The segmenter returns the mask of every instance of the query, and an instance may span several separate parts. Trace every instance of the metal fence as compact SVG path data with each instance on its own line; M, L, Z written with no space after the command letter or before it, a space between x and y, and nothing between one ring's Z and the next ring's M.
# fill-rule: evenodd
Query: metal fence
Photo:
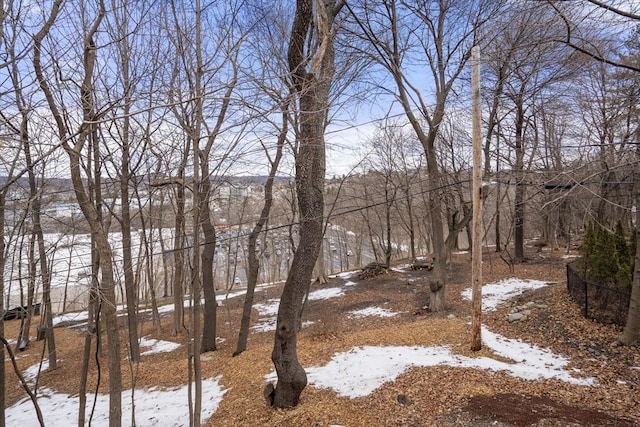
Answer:
M583 309L584 316L605 324L615 324L623 327L626 323L630 300L630 292L602 284L597 284L584 280L580 274L576 269L578 264L575 262L567 264L567 288L570 295Z

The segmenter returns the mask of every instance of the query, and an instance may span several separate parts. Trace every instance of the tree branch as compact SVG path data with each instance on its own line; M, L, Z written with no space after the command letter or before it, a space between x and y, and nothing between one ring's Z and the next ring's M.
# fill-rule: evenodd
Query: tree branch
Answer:
M567 30L567 36L566 40L555 40L561 43L564 43L575 50L592 58L600 62L619 68L621 68L640 73L640 67L607 58L599 53L591 51L587 49L577 45L571 40L572 36L572 30L570 21L562 11L556 6L554 1L550 0L546 2L551 6L564 22ZM609 10L621 16L629 17L629 18L640 21L640 15L637 15L620 10L607 5L597 0L586 0L593 4L604 9Z

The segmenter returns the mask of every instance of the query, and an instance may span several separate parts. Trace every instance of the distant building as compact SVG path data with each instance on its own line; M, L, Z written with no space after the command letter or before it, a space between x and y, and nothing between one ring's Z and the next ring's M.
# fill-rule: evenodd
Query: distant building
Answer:
M218 190L219 198L224 200L227 199L237 200L241 200L249 196L252 187L247 186L243 186L221 185Z
M45 211L47 215L54 217L63 218L78 218L82 217L82 212L79 205L76 203L65 203L63 204L56 204L53 208L49 208Z

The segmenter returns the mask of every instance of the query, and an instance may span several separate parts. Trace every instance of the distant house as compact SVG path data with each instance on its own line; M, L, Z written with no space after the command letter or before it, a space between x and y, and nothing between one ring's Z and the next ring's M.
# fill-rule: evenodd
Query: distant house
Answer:
M224 185L218 188L219 199L227 200L231 199L234 200L241 200L249 196L251 188L247 186L240 186Z

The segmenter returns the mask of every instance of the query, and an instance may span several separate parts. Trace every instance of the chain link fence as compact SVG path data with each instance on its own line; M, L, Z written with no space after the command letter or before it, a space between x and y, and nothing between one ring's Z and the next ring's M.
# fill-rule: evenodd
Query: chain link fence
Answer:
M626 323L630 300L630 291L626 291L621 289L609 286L590 282L583 279L578 270L579 261L575 261L567 264L567 289L572 298L582 307L584 316L595 320L604 324L615 324L623 327Z

